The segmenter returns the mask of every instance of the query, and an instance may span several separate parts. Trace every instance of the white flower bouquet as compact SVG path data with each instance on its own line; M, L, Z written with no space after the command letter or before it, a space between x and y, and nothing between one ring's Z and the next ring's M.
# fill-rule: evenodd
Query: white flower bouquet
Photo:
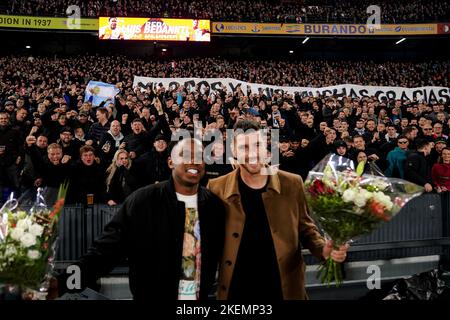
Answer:
M333 247L338 248L356 237L371 233L379 227L382 222L390 221L406 203L423 192L423 188L404 180L373 175L363 174L365 162L360 163L355 171L353 161L337 155L328 155L310 172L305 182L307 200L312 216L328 238L333 240ZM338 286L342 281L341 269L335 261L330 258L320 267L318 275L323 283L329 284L334 280Z
M0 210L0 284L18 286L21 290L30 289L43 289L43 285L48 284L46 277L50 271L48 266L52 266L52 261L54 257L54 250L57 237L57 230L58 222L64 203L65 196L67 191L67 185L63 184L60 188L57 200L54 206L51 210L47 209L39 190L36 203L29 212L23 211L17 208L17 200L11 195L10 199L6 202Z

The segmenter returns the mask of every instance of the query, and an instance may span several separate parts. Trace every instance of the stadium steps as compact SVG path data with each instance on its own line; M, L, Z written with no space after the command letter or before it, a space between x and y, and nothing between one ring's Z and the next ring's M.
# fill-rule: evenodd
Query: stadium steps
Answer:
M383 298L386 292L381 289L390 289L395 281L415 274L428 271L437 268L439 264L439 256L423 256L386 260L364 261L352 262L346 263L345 268L346 280L338 289L334 286L327 287L316 279L318 265L308 265L306 268L306 287L310 300L354 300L363 299L367 296L371 295L377 299ZM101 279L101 288L100 293L112 299L126 300L131 298L131 294L129 290L127 276L123 275L124 269L116 269L113 276L107 277ZM367 267L374 264L380 268L381 276L380 282L381 290L369 290L367 287L367 279L371 275L367 273ZM448 285L450 285L450 274L446 274L445 279Z

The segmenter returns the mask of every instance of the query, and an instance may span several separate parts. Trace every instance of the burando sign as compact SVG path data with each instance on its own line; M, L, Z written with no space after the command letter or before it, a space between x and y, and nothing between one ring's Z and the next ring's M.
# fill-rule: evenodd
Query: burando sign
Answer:
M257 23L235 22L212 22L211 27L211 31L213 35L229 34L274 35L315 35L319 36L323 35L344 36L359 36L395 35L399 36L416 35L429 35L444 34L448 31L445 23L437 24L384 24L378 29L370 27L365 24L298 24L288 23L284 24L278 23ZM0 15L0 28L39 29L77 31L75 30L90 31L98 31L99 21L97 18L80 18L75 26L75 20L69 17L48 17L30 16Z
M379 29L363 24L311 24L305 23L299 24L287 23L283 24L279 23L256 23L234 22L212 22L212 30L213 34L251 34L255 35L259 34L264 35L316 35L353 36L357 35L366 36L389 35L435 35L439 33L438 24L382 24Z
M75 19L66 17L64 18L46 17L24 16L4 15L0 15L0 27L3 28L37 29L62 30L75 31L79 30L88 31L98 31L98 19L88 18L80 18L78 22Z
M379 29L373 28L364 24L298 24L288 23L284 24L276 23L257 23L235 22L212 22L211 27L211 31L213 35L229 34L276 35L310 35L356 36L398 35L402 36L413 35L428 35L445 34L448 28L445 23L437 24L383 24ZM0 15L0 28L40 29L45 30L66 30L98 31L99 21L97 18L79 18L75 26L75 20L69 17L48 17L30 16Z
M346 96L357 98L368 97L374 97L379 100L386 99L414 100L430 102L450 102L450 89L447 87L436 87L432 86L411 88L379 86L366 86L347 84L319 88L307 87L287 87L259 84L250 83L228 78L158 78L135 76L133 83L134 87L146 88L148 87L155 88L162 86L169 90L174 90L182 86L192 90L197 86L203 94L212 94L223 86L227 87L227 92L234 92L239 85L243 92L248 94L257 93L261 93L269 97L276 93L285 93L299 95L303 97L314 96L320 96L324 97L335 96L339 97Z

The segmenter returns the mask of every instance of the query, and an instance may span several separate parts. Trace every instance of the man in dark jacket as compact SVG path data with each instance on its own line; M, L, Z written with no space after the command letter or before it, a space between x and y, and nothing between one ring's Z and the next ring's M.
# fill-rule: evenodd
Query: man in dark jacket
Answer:
M13 128L21 132L22 137L26 136L30 130L31 129L31 125L30 121L27 120L28 112L25 108L19 108L15 113L11 119L10 117L10 123L12 127Z
M119 121L115 120L111 122L110 130L102 137L99 144L100 152L101 159L106 163L111 163L112 159L119 148L124 139L124 136L121 131L121 126Z
M44 132L47 137L50 144L58 140L61 129L66 126L66 122L65 117L61 108L51 107L44 113L41 117L42 122L45 129Z
M31 159L33 166L35 169L37 178L34 182L35 187L46 187L47 190L46 195L46 203L54 203L60 185L68 179L71 171L70 156L63 156L62 148L59 144L55 143L50 144L47 148L47 155L44 159L35 144L35 140L31 140L27 139L26 153Z
M167 161L169 156L167 148L167 144L166 137L160 133L156 138L151 151L145 153L134 162L137 169L136 171L140 173L139 176L139 185L144 186L158 182L166 180L170 177L170 170L167 164Z
M96 115L98 122L93 123L90 128L88 133L88 137L92 142L93 146L97 146L99 142L102 137L110 128L110 123L108 120L108 111L104 108L100 108L96 110ZM91 144L90 141L89 144Z
M376 149L366 147L366 143L363 136L359 135L357 135L353 137L353 139L354 147L348 151L349 158L358 163L357 157L360 152L364 152L367 156L369 161L375 161L375 162L380 168L385 169L386 167L386 163L385 159L379 156Z
M37 171L33 164L32 160L29 154L25 154L24 165L21 176L21 189L28 189L33 187L35 182L38 177ZM37 150L37 155L39 155L42 161L47 157L48 138L46 136L40 135L36 138L34 135L29 135L25 141L25 147L30 149L34 144Z
M154 300L199 299L205 300L213 288L223 248L224 232L224 208L222 202L207 189L198 185L204 173L204 162L194 163L194 145L201 150L201 141L190 139L185 139L175 145L172 153L175 157L169 159L169 166L173 169L170 180L142 188L130 195L112 221L106 226L103 234L94 244L78 263L80 267L83 287L92 283L98 278L106 275L121 261L128 260L130 289L135 300L150 301ZM191 160L185 161L186 156Z
M307 153L308 158L312 160L316 165L320 161L329 153L334 152L334 142L337 136L335 130L331 128L327 128L324 130L324 134L320 134L316 137L309 143L305 149Z
M79 159L79 155L80 149L82 146L82 142L78 141L80 140L73 139L74 136L72 128L65 126L67 127L63 127L60 131L60 139L56 142L61 146L63 151L63 155L65 155L69 156L72 161L78 160Z
M301 163L298 158L298 153L291 149L289 137L281 136L279 144L279 152L280 150L279 158L280 164L279 169L296 174L301 175L302 170L301 165Z
M411 152L407 157L405 164L405 169L404 171L405 179L409 181L417 184L424 187L426 192L430 192L433 190L432 183L431 174L431 170L428 164L426 157L430 154L431 150L431 144L426 140L420 139L416 141L417 151L415 152Z
M0 112L0 191L2 191L2 187L10 187L17 191L19 187L18 170L17 165L20 161L20 157L23 150L22 146L23 142L21 133L17 130L12 128L9 122L9 115L4 112ZM2 194L0 192L0 200Z
M146 132L141 119L137 118L133 120L131 125L133 132L125 137L123 141L125 144L125 148L130 154L130 158L133 159L137 158L142 155L146 152L150 150L156 136L162 132L167 136L171 136L171 132L163 111L160 108L158 111L158 119L157 124L152 127L149 131Z
M84 146L80 148L80 160L73 165L71 172L68 194L66 200L67 203L86 204L90 205L103 202L106 190L105 177L105 173L106 169L102 163L100 163L99 159L95 157L95 149L91 146Z

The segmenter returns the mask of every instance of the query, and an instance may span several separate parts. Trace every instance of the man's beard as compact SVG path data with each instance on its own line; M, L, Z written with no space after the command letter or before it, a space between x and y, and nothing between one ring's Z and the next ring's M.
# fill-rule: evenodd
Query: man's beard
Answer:
M259 164L261 163L254 164L250 164L244 163L246 164L242 164L243 169L249 173L253 175L259 174L264 166L265 165Z

